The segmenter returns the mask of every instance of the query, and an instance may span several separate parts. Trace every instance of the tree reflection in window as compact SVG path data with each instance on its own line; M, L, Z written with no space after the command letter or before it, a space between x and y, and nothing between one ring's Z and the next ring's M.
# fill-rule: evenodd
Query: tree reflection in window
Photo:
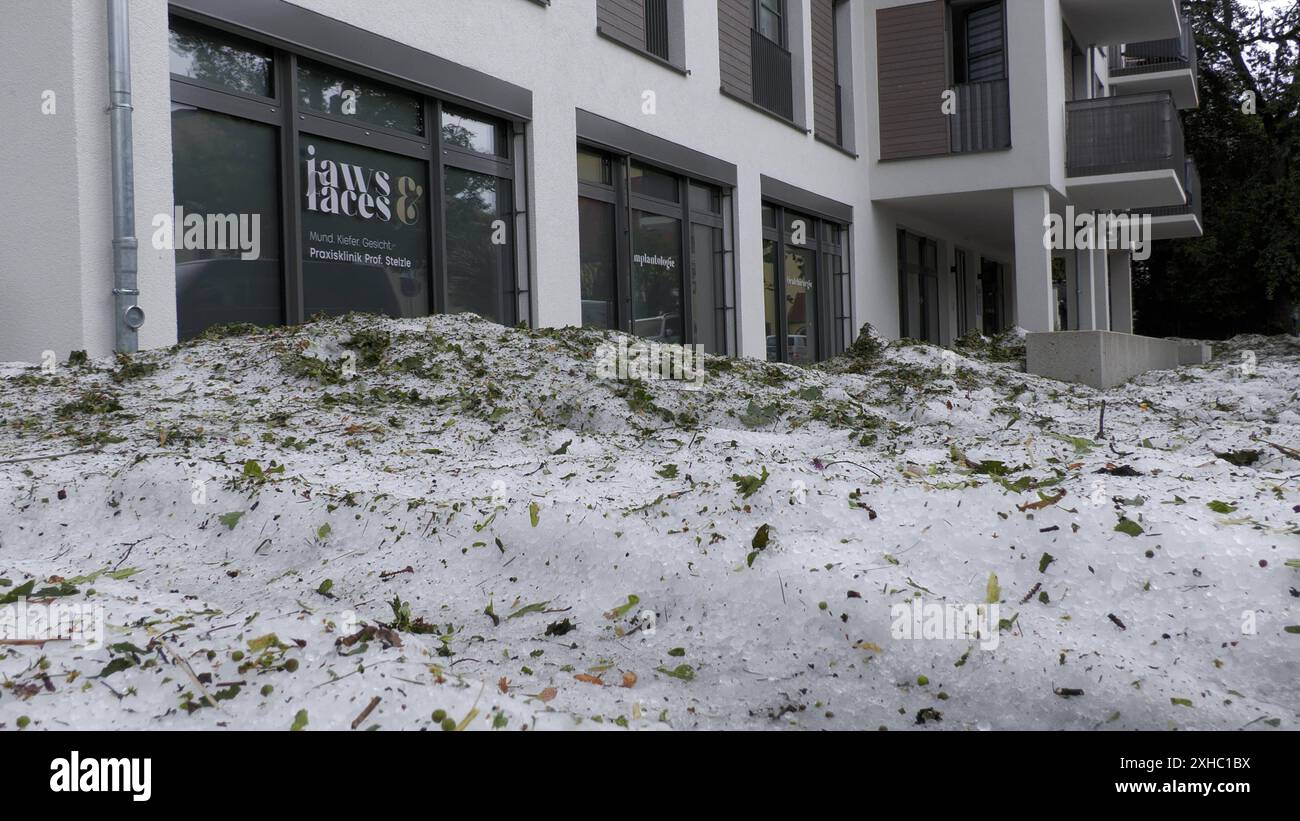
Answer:
M448 313L469 311L502 324L511 324L514 318L506 315L507 308L505 294L512 270L513 246L506 205L509 201L509 182L494 176L446 167L446 226Z
M273 59L269 54L241 41L210 30L193 27L181 20L172 19L170 33L170 73L248 94L269 97L273 95Z
M300 59L298 63L298 91L299 105L305 110L329 115L420 136L424 134L423 107L420 98L416 95L350 75L327 66Z

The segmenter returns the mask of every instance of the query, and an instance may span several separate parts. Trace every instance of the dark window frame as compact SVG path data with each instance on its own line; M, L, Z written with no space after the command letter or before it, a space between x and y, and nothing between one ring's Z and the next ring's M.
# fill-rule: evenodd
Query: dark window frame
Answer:
M696 224L721 229L723 236L722 256L734 256L734 220L728 220L728 212L734 208L734 190L721 184L660 163L640 155L614 149L591 140L580 138L576 149L606 158L611 170L612 184L605 184L579 180L577 196L610 204L614 207L616 239L615 243L614 310L612 328L630 334L634 333L632 311L632 212L638 211L677 219L680 225L680 261L683 345L703 344L695 336L692 299L694 272L691 230ZM734 282L728 289L727 280L734 277L734 270L724 262L721 290L723 299L719 307L717 348L722 355L735 356L737 349L734 330L736 311ZM677 189L677 202L632 192L630 183L632 163L675 177ZM719 202L717 211L700 210L692 206L690 192L693 185L717 191ZM732 234L730 243L727 236L729 227Z
M773 0L753 0L754 28L762 36L767 37L762 31L762 16L765 10L776 16L778 39L773 41L776 45L788 49L789 36L788 31L788 0L774 0L777 6L775 10L765 9L765 3Z
M926 278L924 252L918 262L916 280L918 285L917 306L919 327L913 328L910 321L911 297L910 281L912 274L908 271L907 248L909 241L916 241L922 251L927 247L932 250L934 262L933 278L935 285L935 297L937 301L942 288L941 264L939 257L940 248L939 241L932 236L916 232L900 226L897 230L900 324L900 338L910 338L940 344L943 320L939 304L934 305L934 314L939 324L932 338L929 332L930 314L925 288Z
M791 233L786 230L787 219L793 216L807 221L807 241L795 247L812 250L814 262L815 338L812 362L824 361L846 349L849 341L845 324L851 321L851 224L838 221L766 198L761 201L766 216L769 208L775 224L762 223L762 239L764 243L774 242L774 287L776 291L776 356L767 355L769 361L788 362L787 344L781 342L788 339L788 317L784 307L787 278L785 267L786 247L791 244ZM838 271L828 270L827 257L838 258L841 262ZM826 239L823 231L828 228L839 233L839 243Z
M948 44L950 84L961 84L971 82L966 73L970 58L965 49L966 33L966 26L969 15L973 12L996 6L1000 8L1001 42L1000 54L1002 66L999 79L1006 80L1009 76L1009 51L1007 16L1009 12L1005 0L949 0L947 10L949 40Z
M303 184L299 152L303 135L312 135L424 161L426 170L424 182L428 195L428 281L430 315L445 313L449 298L446 221L446 169L453 168L497 177L509 184L508 210L501 217L506 223L510 258L500 290L499 318L504 325L532 324L530 247L532 243L527 220L528 170L524 164L525 123L454 100L448 100L375 75L375 71L316 53L286 50L256 37L213 26L204 18L181 7L170 6L169 21L179 21L187 28L205 31L272 58L272 97L265 97L170 73L170 101L216 113L275 126L280 146L278 179L280 215L282 310L281 323L294 326L307 320L304 301L303 243L299 196ZM298 58L421 98L424 136L303 109L298 104ZM444 142L442 130L443 106L495 123L504 133L505 156L489 156Z

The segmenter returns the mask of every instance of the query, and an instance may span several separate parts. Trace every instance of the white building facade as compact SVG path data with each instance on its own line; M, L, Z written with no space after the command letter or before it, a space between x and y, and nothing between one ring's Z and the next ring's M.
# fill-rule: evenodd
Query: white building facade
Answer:
M1177 111L1196 105L1195 48L1175 0L552 0L120 0L129 20L135 216L141 349L170 345L225 323L286 324L354 310L404 316L469 310L506 324L612 327L664 342L703 343L708 351L804 364L842 351L861 325L945 344L970 331L1132 330L1129 249L1052 248L1043 238L1051 214L1149 213L1158 239L1200 234L1193 169L1183 154ZM115 302L108 55L110 0L17 0L0 37L6 119L0 165L10 191L0 229L0 360L38 361L43 351L108 353L118 338Z

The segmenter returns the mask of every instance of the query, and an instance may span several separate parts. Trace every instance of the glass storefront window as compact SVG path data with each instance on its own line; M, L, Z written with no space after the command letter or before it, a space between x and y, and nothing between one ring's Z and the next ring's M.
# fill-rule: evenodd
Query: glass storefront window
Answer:
M691 211L718 214L721 210L721 193L717 188L691 183L689 193Z
M845 267L847 232L846 226L775 205L763 204L765 316L768 337L767 354L769 360L800 364L810 364L844 348L851 333L851 298L849 276Z
M174 103L172 107L172 134L175 217L181 216L174 235L183 241L175 245L176 290L179 339L194 338L213 325L239 322L267 326L279 325L283 320L278 173L279 146L277 128ZM209 222L225 231L225 249L211 247ZM235 232L248 242L242 245L231 237Z
M815 253L807 249L787 245L785 259L785 280L784 309L786 313L786 362L793 364L809 364L817 360L817 337L816 272Z
M424 135L423 104L419 96L351 75L328 66L300 59L298 63L298 99L300 107L305 111L334 116L361 124L386 128L418 136Z
M194 337L215 323L246 322L266 325L303 322L314 316L361 312L398 317L426 316L433 310L471 311L503 324L530 321L526 279L516 269L529 265L515 221L523 158L512 158L512 122L454 107L434 124L439 139L430 145L425 112L441 109L437 99L386 82L212 30L179 15L171 19L174 191L178 213L216 215L216 226L240 231L242 218L258 217L260 255L249 255L234 247L184 243L175 250L180 338ZM276 69L292 77L291 88L273 88ZM272 105L250 105L249 95L270 96ZM284 157L284 145L295 144L296 158ZM285 235L286 215L299 227ZM281 105L290 94L299 106Z
M785 232L787 241L802 246L806 246L816 243L818 238L818 221L806 215L791 211L785 211Z
M776 261L777 243L772 240L763 240L763 276L765 311L765 328L767 357L769 361L780 361L779 344L780 323L777 311L777 278Z
M502 324L509 324L512 318L506 315L505 292L513 272L513 240L511 236L508 206L510 199L510 183L494 176L447 167L446 176L447 307L449 313L472 312Z
M239 39L194 25L179 19L172 19L169 36L170 52L170 72L175 75L226 88L237 92L265 97L273 97L273 59L269 53Z
M646 164L635 158L581 146L577 150L582 254L582 313L584 325L617 329L661 343L703 345L706 352L726 355L734 352L734 288L730 279L731 264L729 194L722 188Z
M694 341L705 346L706 352L714 354L725 353L723 336L724 318L722 314L725 296L721 291L724 279L723 231L719 228L696 223L691 225L691 311Z
M679 343L683 341L681 248L682 244L681 220L637 210L632 210L632 246L631 289L633 319L632 330L635 335L660 342Z
M679 186L678 178L674 176L640 164L633 161L630 165L630 189L633 194L649 197L667 202L676 203L680 201Z
M337 315L355 311L398 317L415 317L429 314L429 249L430 223L426 164L419 160L305 134L301 136L302 191L299 201L302 215L302 261L305 316Z
M578 171L579 181L608 186L613 184L612 164L609 158L605 155L591 151L580 149L578 153Z
M444 105L441 125L442 139L447 145L478 153L496 156L506 156L508 152L506 131L502 124Z
M615 300L617 267L615 245L615 206L611 203L579 197L580 262L582 326L611 329L617 327L617 314Z

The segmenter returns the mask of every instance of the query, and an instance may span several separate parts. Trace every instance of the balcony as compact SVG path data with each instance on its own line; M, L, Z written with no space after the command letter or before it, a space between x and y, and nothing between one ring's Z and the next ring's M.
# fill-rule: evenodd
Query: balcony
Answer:
M756 30L751 28L751 44L753 103L787 120L793 120L793 82L791 53Z
M1066 22L1077 41L1086 44L1099 44L1158 40L1179 36L1179 0L1061 0L1061 9Z
M1112 46L1109 57L1110 83L1116 94L1126 95L1160 91L1170 91L1179 110L1199 107L1197 55L1195 40L1190 21L1184 16L1181 21L1180 37Z
M1011 145L1010 126L1009 83L1005 78L984 82L959 84L955 86L954 112L950 117L950 152L954 154L1009 149Z
M1170 206L1147 209L1144 213L1150 214L1152 218L1152 238L1156 240L1199 237L1203 235L1203 224L1201 204L1201 188L1199 176L1194 160L1189 156L1186 160L1184 178L1184 185L1187 195L1187 204L1180 206Z
M1187 205L1184 183L1186 161L1182 128L1171 93L1162 92L1076 101L1066 103L1067 127L1066 176L1067 193L1076 207L1089 210L1128 210Z

